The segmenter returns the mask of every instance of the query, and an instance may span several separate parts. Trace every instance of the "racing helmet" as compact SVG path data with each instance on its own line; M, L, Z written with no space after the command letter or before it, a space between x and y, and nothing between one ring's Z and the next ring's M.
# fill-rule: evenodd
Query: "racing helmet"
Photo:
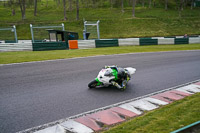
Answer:
M118 68L118 75L117 75L119 79L125 79L126 75L125 70L122 68Z

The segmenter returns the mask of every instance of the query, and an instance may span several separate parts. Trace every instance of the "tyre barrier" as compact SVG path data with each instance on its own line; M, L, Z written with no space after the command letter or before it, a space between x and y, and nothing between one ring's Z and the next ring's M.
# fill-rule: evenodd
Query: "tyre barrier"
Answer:
M118 39L119 45L122 46L129 46L136 45L140 45L140 39L138 38L127 38L125 39Z
M85 48L94 48L105 47L122 46L140 46L157 45L168 45L185 44L191 44L200 43L200 37L194 37L184 38L176 37L178 38L167 37L169 38L161 37L155 37L151 38L134 38L116 39L112 39L94 40L78 40L78 46L80 49Z
M80 49L84 49L95 48L96 47L95 44L95 40L78 40L78 48Z
M141 46L152 45L158 45L158 39L146 38L140 38L140 44Z
M33 51L37 51L52 50L64 50L70 48L67 46L69 45L65 43L67 42L34 42L33 44L32 42L33 50Z
M159 45L167 45L186 44L200 44L200 36L189 37L187 38L183 38L183 36L179 36L177 37L162 37L142 38L135 38L115 39L110 39L90 40L74 40L72 41L76 41L69 47L68 44L63 44L63 42L53 43L51 41L51 45L49 42L38 42L32 43L32 46L30 46L31 44L31 40L19 40L18 43L6 43L2 41L1 40L0 47L0 51L22 51L27 50L31 51L44 50L56 50L75 49L87 49L94 48L107 47L126 46L140 46ZM70 44L72 43L70 39L69 42L68 43Z
M101 40L95 40L95 42L96 48L103 47L108 47L119 46L118 39L105 39Z
M189 44L189 38L175 38L174 42L176 43L174 44Z
M33 50L32 47L32 43L30 42L26 42L28 43L0 43L0 52L13 51L32 51Z
M174 44L174 38L158 38L158 45L167 45Z

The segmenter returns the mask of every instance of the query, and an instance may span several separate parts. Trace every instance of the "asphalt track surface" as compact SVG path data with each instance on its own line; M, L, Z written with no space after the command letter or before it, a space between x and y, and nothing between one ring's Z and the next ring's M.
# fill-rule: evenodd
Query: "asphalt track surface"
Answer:
M10 133L19 131L54 121L98 108L141 96L154 92L196 80L200 79L200 51L179 51L177 52L142 53L132 54L114 55L72 59L50 61L7 65L0 66L0 133ZM135 67L137 70L135 75L128 84L127 90L123 92L118 90L115 88L104 88L88 89L87 84L96 77L98 73L104 65L111 65L115 64L122 67L129 67L127 66Z

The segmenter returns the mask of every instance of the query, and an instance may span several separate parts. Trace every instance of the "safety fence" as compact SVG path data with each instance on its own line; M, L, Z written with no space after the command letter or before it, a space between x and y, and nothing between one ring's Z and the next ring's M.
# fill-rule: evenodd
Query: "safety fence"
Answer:
M3 43L5 42L0 43L0 51L20 51L29 50L31 51L35 49L41 50L50 50L69 49L88 49L93 48L108 47L127 46L135 46L133 45L139 46L158 45L170 45L189 44L200 44L200 36L199 36L184 38L181 36L177 36L179 37L162 37L142 38L134 38L114 39L110 39L90 40L68 40L68 42L67 46L61 42L58 44L50 44L48 45L48 49L46 47L45 49L41 48L40 47L44 44L40 43L41 44L34 43L34 45L33 45L31 40L19 40L18 43L12 44L14 43ZM47 45L44 46L47 47Z
M12 27L6 28L0 28L0 42L9 43L18 43L17 32L16 31L16 27L14 24ZM14 32L14 37L13 35Z

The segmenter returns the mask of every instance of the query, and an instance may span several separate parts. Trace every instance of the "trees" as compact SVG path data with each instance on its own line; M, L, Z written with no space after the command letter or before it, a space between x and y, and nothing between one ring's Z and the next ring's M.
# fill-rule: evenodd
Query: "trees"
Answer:
M194 4L194 0L191 0L191 11L193 8Z
M64 12L64 20L66 21L67 20L66 9L66 0L63 0L63 4Z
M48 7L48 0L46 0L46 7Z
M38 6L41 6L40 2L45 6L52 6L57 5L58 7L63 6L64 16L64 20L68 20L69 19L67 13L67 11L74 12L71 14L76 14L75 20L79 20L80 18L80 8L99 8L97 7L106 8L116 8L123 13L124 13L125 9L125 5L127 7L132 7L132 16L135 17L135 7L138 2L138 6L144 7L144 4L145 6L150 8L154 8L155 4L154 4L156 1L156 6L164 6L162 7L166 10L177 8L175 9L179 12L179 16L181 16L182 10L187 7L190 7L191 9L195 8L193 7L194 3L194 0L61 0L53 0L54 4L50 0L46 0L42 3L41 0L8 0L1 3L8 7L11 11L11 15L14 16L17 12L17 6L20 10L21 16L22 16L22 20L26 19L26 10L32 8L33 13L34 17L38 15Z
M69 2L69 11L72 11L72 0L68 0Z
M37 14L37 0L34 0L34 16L38 15Z
M37 6L38 2L41 2L41 0L11 0L7 1L8 6L11 8L12 15L13 17L16 13L15 10L18 5L19 7L21 12L22 18L22 20L26 19L26 10L27 8L31 8L34 7L34 11L33 15L36 16L37 14Z
M135 10L136 0L133 0L132 7L132 17L135 17Z
M121 0L121 10L123 14L124 12L124 0Z
M77 8L76 20L79 20L79 0L76 0L76 10Z
M93 6L94 9L96 6L96 0L92 0Z
M25 0L19 0L20 10L21 8L22 20L24 20L26 18L25 13L26 9L26 5L24 4L26 4Z
M177 7L177 9L179 13L179 17L181 17L181 11L183 11L184 0L181 0L177 1L179 0L176 1Z
M60 5L60 0L58 0L58 5Z
M113 0L110 0L111 10L113 7Z
M151 6L152 0L149 0L149 8L151 8Z
M142 5L144 8L145 2L145 0L142 0Z
M9 0L8 3L8 5L11 9L12 16L15 16L16 12L15 14L15 6L16 4L14 0Z
M180 8L183 12L184 3L185 1L184 0L180 0Z
M168 0L165 0L165 10L168 10Z

